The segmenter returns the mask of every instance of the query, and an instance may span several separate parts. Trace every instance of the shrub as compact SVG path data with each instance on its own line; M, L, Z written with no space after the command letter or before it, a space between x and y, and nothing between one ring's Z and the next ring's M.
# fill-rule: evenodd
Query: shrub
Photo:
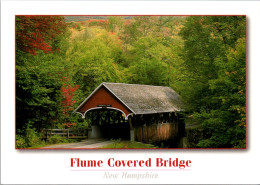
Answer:
M54 135L50 137L47 139L47 142L50 144L54 144L59 143L63 141L63 138L61 136L57 135Z
M186 131L188 143L189 146L187 147L193 148L197 148L198 146L199 141L202 139L203 139L203 132L201 128L199 127L197 128L187 129Z
M88 123L85 119L83 122L78 122L75 128L78 129L87 129L88 127Z
M25 139L22 135L17 135L16 138L16 148L26 148L27 146Z
M24 131L18 130L17 129L16 142L16 148L25 148L32 147L43 144L45 142L43 141L42 141L40 136L39 135L36 131L35 128L30 128L32 127L28 126L27 127Z
M26 130L25 135L26 133L25 140L25 141L28 147L33 147L31 146L37 145L41 143L41 139L40 139L39 135L34 128L32 128L28 127Z

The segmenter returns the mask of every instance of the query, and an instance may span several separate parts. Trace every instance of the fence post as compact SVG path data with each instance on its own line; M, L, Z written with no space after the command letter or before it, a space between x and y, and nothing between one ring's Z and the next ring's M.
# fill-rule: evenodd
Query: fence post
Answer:
M69 140L69 130L68 128L67 137Z

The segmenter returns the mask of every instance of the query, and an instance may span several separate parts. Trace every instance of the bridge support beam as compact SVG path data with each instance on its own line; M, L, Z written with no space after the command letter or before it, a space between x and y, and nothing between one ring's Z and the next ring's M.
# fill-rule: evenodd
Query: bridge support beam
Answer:
M135 133L134 128L130 128L130 141L135 141Z
M133 117L129 116L128 120L130 128L130 141L135 141L135 135L134 128L132 122L132 118Z

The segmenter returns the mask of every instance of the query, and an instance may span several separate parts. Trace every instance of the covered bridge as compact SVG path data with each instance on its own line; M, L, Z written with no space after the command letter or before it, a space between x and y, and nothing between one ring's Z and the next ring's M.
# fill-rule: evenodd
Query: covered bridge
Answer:
M184 122L182 121L180 112L182 111L181 106L182 104L178 94L174 90L169 87L119 83L110 83L104 82L97 87L74 111L75 112L81 114L83 118L88 117L91 121L91 126L89 129L89 137L95 138L107 136L113 138L119 137L144 142L158 141L176 138L184 131Z

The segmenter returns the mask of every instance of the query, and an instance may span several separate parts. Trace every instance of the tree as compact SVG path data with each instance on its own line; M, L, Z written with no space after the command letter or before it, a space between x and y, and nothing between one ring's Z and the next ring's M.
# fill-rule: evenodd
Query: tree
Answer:
M16 111L17 129L23 129L28 124L32 125L35 128L39 129L46 127L50 127L53 120L56 120L60 110L59 105L59 99L60 89L62 85L61 79L62 75L61 73L62 69L57 63L61 58L56 55L50 54L46 55L42 52L38 52L38 55L35 56L30 54L23 53L17 54L19 62L24 65L16 65Z
M64 17L60 16L31 16L27 15L29 16L16 16L16 45L17 49L31 54L36 55L37 50L41 50L47 53L55 50L58 49L58 41L60 36L66 32L66 26L65 22Z
M183 18L181 18L176 22L177 18L170 16L137 16L125 22L125 27L121 33L119 33L119 36L123 42L123 49L126 59L123 65L129 69L127 73L128 77L130 83L139 83L155 85L168 85L169 78L173 78L173 73L169 73L172 71L176 72L175 68L175 64L180 62L180 58L179 54L180 48L182 44L182 40L178 33L182 23Z
M197 120L203 124L204 132L204 138L197 146L206 148L211 147L244 147L245 143L245 16L197 16L187 18L183 28L180 33L184 40L183 61L185 75L182 82L185 91L181 92L187 106L187 110L192 111Z
M130 65L128 73L129 73L128 77L130 82L133 83L145 84L154 85L160 85L164 86L167 85L168 77L168 61L166 60L171 60L171 53L170 50L172 49L163 45L163 38L155 38L151 36L147 37L143 37L141 38L133 44L133 49L129 50L129 54L131 57Z
M62 86L61 78L64 69L62 65L64 50L67 35L66 24L63 16L16 16L16 111L17 129L22 129L30 125L39 130L42 128L50 127L51 125L57 118L61 109L59 104L60 94L60 90Z
M91 28L91 32L100 33L89 37L85 37L85 39L74 39L70 46L66 55L66 61L67 67L74 83L79 85L81 90L86 94L91 93L100 83L105 82L122 82L124 77L123 76L123 72L120 65L122 58L121 59L122 51L121 42L119 38L115 35L103 29L97 28Z
M123 17L119 16L109 16L108 19L108 31L113 32L111 33L119 32L123 29L124 21Z

